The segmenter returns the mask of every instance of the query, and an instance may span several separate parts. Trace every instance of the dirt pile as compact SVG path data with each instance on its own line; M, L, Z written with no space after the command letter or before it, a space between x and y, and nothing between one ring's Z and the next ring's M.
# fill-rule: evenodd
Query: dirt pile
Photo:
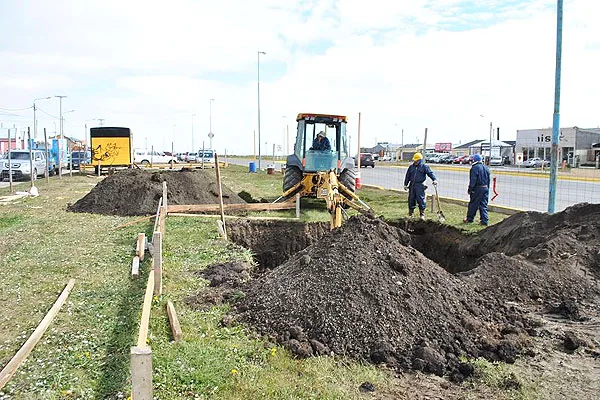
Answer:
M508 218L501 223L484 230L478 235L462 243L458 248L458 252L478 258L473 269L466 273L466 278L479 292L507 300L528 301L541 301L547 304L566 302L575 303L584 300L595 300L600 293L598 282L600 273L600 204L579 204L568 208L563 212L551 215L535 212L519 213Z
M72 205L68 207L69 211L125 216L140 215L150 215L156 213L159 201L162 195L162 182L167 181L168 199L168 204L178 205L197 204L216 204L218 200L218 190L214 174L200 170L193 170L185 169L177 171L165 171L153 172L136 169L120 170L101 181L85 196ZM243 199L223 185L223 202L227 204L232 203L244 203Z
M410 235L379 220L354 216L341 228L325 235L317 242L291 257L287 262L261 276L244 287L245 298L237 303L238 319L255 327L259 332L269 335L300 356L334 353L404 368L412 368L442 375L449 370L460 374L459 355L484 356L494 360L513 361L517 352L519 328L512 325L510 312L498 301L478 295L468 283L448 273L441 267L410 246ZM514 320L522 328L522 322Z

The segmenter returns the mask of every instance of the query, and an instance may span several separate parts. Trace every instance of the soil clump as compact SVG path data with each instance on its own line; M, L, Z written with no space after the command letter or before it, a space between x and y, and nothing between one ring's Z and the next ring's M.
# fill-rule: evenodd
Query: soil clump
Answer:
M218 204L218 190L216 180L213 174L200 170L185 169L174 171L149 171L137 169L127 169L118 171L102 180L85 196L66 209L70 211L124 216L149 215L156 213L162 193L162 182L167 181L167 194L168 204L178 205L199 204ZM240 197L228 188L223 186L223 202L227 204L234 203L245 203Z

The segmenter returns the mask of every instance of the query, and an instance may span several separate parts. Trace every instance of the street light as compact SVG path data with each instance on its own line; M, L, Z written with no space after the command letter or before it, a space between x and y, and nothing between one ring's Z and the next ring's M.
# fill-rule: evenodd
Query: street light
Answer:
M194 116L195 118L196 114L191 114L192 119L191 134L191 149L194 153L195 152L194 141Z
M284 133L284 140L283 142L285 146L282 146L282 154L285 148L286 154L287 155L291 154L290 153L289 150L289 123L287 123L287 116L282 116L283 119L286 120L286 125Z
M49 97L39 98L34 99L33 102L33 110L34 124L33 122L34 128L34 140L37 139L37 128L36 109L36 101L43 100L47 100L52 98L50 95Z
M493 126L492 121L490 121L490 125L489 140L489 159L491 159L492 153L492 138ZM481 115L479 116L485 119L485 115Z
M266 55L265 51L257 51L257 92L258 100L257 104L258 118L258 169L260 172L261 166L261 139L260 135L261 131L260 126L261 121L260 114L260 54Z
M402 127L401 134L401 144L400 157L400 161L403 161L403 156L404 138L404 131ZM396 127L400 125L399 124L395 124Z
M60 117L60 127L61 131L59 139L57 143L58 155L58 160L59 178L62 178L62 152L60 140L64 138L63 127L64 129L64 119L63 114L64 114L76 111L74 110L70 110L63 113L62 110L62 106L61 104Z
M56 95L54 97L60 98L59 99L59 129L60 127L59 137L62 138L63 131L62 120L62 99L68 97L64 95Z
M212 103L214 102L214 98L210 98L212 99L209 99L209 132L208 136L210 140L209 145L209 146L211 150L213 149L212 140L214 136L214 134L212 131Z

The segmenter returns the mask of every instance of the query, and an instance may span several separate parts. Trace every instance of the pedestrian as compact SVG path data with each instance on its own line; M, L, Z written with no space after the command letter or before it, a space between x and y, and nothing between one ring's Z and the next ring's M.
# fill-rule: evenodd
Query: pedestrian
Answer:
M482 156L479 154L475 154L473 158L474 162L471 167L470 172L470 177L468 189L468 193L470 196L470 200L468 206L467 217L462 221L465 223L472 223L478 210L480 214L480 224L486 226L488 225L488 203L490 180L490 173L488 168L482 162Z
M409 211L408 216L412 217L415 208L418 204L421 220L425 220L425 212L426 206L425 189L428 187L424 185L427 176L431 179L434 186L437 185L437 180L430 167L423 162L423 155L417 151L412 158L413 162L407 170L404 182L404 189L409 191L408 202Z

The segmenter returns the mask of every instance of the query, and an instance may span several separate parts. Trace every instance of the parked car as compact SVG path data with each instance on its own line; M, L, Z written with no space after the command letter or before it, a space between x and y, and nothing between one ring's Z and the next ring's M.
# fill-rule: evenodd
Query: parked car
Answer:
M134 163L138 163L144 165L152 164L156 164L177 163L176 157L172 156L165 155L165 153L156 151L144 150L138 149L134 151Z
M523 162L523 166L529 168L539 168L543 166L547 166L549 165L549 161L536 157L528 159L527 160Z
M464 159L470 156L467 155L464 155L456 157L453 161L454 164L462 164Z
M10 155L10 162L11 166L9 170L8 154L0 163L1 165L1 171L0 176L2 179L9 179L9 172L12 172L12 177L14 180L27 179L33 176L33 179L37 179L38 176L45 176L46 162L45 153L40 150L33 150L31 153L31 163L30 160L30 150L11 150Z
M474 162L474 158L473 160L474 155L467 155L469 156L465 156L465 157L461 162L461 164L472 164Z
M375 164L372 153L361 153L360 156L360 166L362 167L366 167L371 166L373 169L375 166ZM355 165L357 165L357 161L355 159Z
M489 165L492 166L502 166L504 163L504 161L502 157L500 156L492 156L489 161Z
M75 151L71 154L72 158L71 165L73 169L80 169L81 165L89 164L91 161L91 151Z
M450 164L454 163L454 161L457 157L453 155L448 155L448 156L442 159L441 162L445 164Z

